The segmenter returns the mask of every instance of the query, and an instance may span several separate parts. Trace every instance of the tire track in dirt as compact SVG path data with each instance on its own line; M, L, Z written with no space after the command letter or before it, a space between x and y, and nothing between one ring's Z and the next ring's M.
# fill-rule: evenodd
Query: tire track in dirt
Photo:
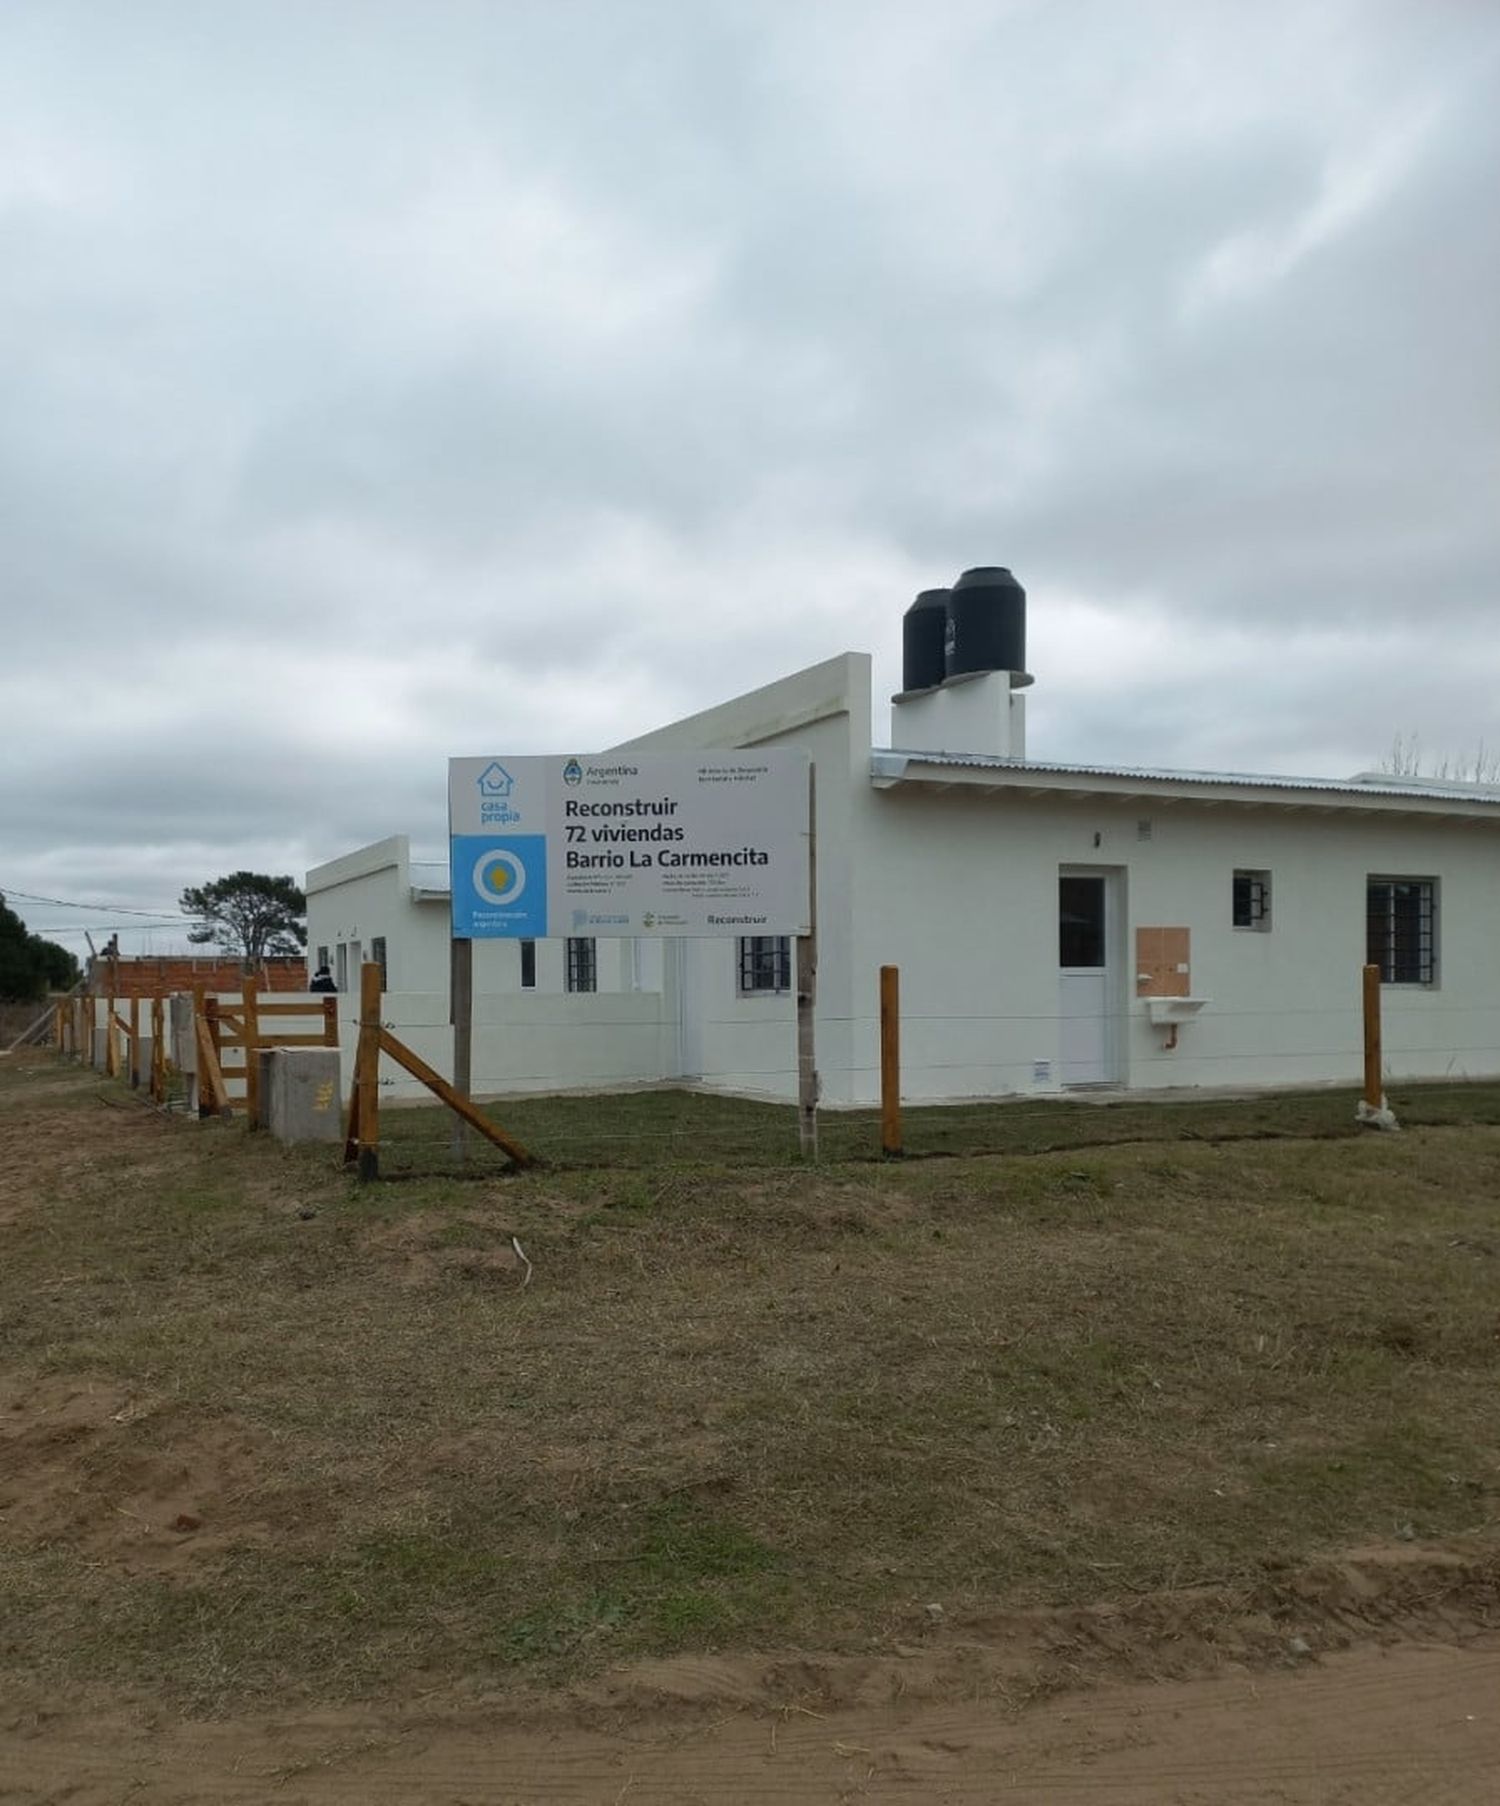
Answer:
M162 1727L125 1720L12 1725L0 1739L0 1799L7 1806L102 1806L123 1800L148 1806L221 1806L272 1799L294 1806L395 1802L416 1806L720 1806L749 1801L794 1806L839 1802L1036 1803L1044 1806L1425 1806L1487 1806L1500 1796L1500 1637L1483 1646L1363 1648L1295 1672L1112 1686L1011 1712L997 1699L815 1711L737 1712L700 1724L657 1714L603 1730L571 1722L564 1710L524 1724L476 1708L445 1714L337 1713Z

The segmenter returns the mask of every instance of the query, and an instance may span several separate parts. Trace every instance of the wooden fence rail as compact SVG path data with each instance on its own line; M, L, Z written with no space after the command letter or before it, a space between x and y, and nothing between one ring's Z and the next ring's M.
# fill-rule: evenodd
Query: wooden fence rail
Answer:
M306 1001L263 1001L257 979L247 976L238 1003L205 993L201 987L194 992L194 1029L199 1071L198 1106L200 1117L233 1114L235 1105L242 1103L250 1127L261 1127L262 1105L259 1090L259 1053L272 1047L339 1047L338 998L333 994ZM316 1031L279 1030L277 1022L298 1018L317 1025ZM225 1059L226 1050L241 1057L232 1062Z
M359 1180L368 1182L379 1177L379 1060L385 1054L413 1075L467 1124L506 1154L518 1169L533 1165L533 1157L525 1147L482 1114L471 1101L382 1025L380 1017L381 977L379 964L367 963L362 966L360 1028L346 1121L345 1164L355 1164Z
M242 1106L252 1128L260 1126L259 1052L272 1047L339 1047L338 999L334 994L301 1000L261 998L258 978L247 977L238 998L210 994L202 984L193 989L190 1013L184 1017L194 1056L198 1116L231 1116ZM57 1051L91 1065L101 1057L105 1076L125 1078L133 1087L146 1087L155 1102L166 1104L178 1071L170 1050L166 995L120 998L110 995L74 995L57 1001L52 1033ZM149 1034L149 1061L144 1045Z
M85 1064L93 1064L98 1034L104 1034L103 1054L105 1075L124 1078L133 1089L146 1088L154 1103L167 1104L176 1070L168 1054L165 1031L165 998L130 998L122 1012L107 998L101 1026L96 996L73 996L60 1000L56 1011L55 1046L60 1055L77 1057ZM142 1004L149 1004L149 1013L143 1022ZM149 1061L142 1045L149 1042Z

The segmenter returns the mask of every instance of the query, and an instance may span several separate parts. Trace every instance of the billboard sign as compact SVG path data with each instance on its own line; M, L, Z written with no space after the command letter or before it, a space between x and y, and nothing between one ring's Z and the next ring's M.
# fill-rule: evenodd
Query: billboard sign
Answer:
M608 754L591 757L505 756L449 760L450 845L453 934L462 939L499 938L786 935L809 932L809 762L805 752L769 751Z

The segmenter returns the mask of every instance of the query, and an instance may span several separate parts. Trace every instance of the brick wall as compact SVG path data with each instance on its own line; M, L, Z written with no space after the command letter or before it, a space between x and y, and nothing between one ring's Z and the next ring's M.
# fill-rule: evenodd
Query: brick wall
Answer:
M107 960L100 958L89 961L89 991L100 996L112 992L118 997L148 997L189 991L198 984L217 992L235 992L241 988L245 974L242 962L232 958L190 957L120 957ZM304 958L267 960L256 970L263 990L278 992L305 992L308 984L308 968Z

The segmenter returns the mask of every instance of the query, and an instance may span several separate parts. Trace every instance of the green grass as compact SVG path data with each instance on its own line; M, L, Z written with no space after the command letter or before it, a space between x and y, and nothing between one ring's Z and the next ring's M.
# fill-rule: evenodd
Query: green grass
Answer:
M1154 1101L1137 1096L1101 1102L1056 1097L906 1108L903 1113L904 1152L911 1158L1032 1153L1143 1142L1334 1138L1351 1140L1367 1133L1355 1121L1358 1090L1341 1087L1247 1097ZM801 1164L794 1107L679 1090L651 1090L591 1097L513 1098L485 1105L486 1113L550 1166L654 1172L676 1166L780 1166ZM452 1117L439 1109L402 1105L381 1112L382 1170L388 1176L459 1173L452 1151ZM1500 1123L1500 1085L1422 1083L1398 1089L1390 1101L1400 1120L1409 1127ZM824 1111L819 1121L820 1154L834 1162L881 1159L878 1111ZM467 1170L486 1175L505 1170L505 1156L471 1136ZM643 1178L633 1195L647 1204L657 1187Z
M10 1690L125 1686L202 1710L249 1700L367 1697L397 1688L556 1680L632 1655L698 1648L878 1649L913 1631L930 1599L958 1614L1207 1583L1254 1587L1267 1573L1362 1543L1493 1536L1500 1488L1500 1137L1478 1089L1413 1093L1442 1123L1391 1137L1346 1133L1348 1098L1059 1109L1050 1121L1130 1130L1109 1145L1026 1152L1026 1106L988 1113L1020 1152L883 1164L863 1157L807 1169L732 1155L688 1160L659 1135L664 1113L713 1106L718 1123L763 1121L752 1107L650 1095L610 1105L638 1125L634 1165L577 1163L499 1179L356 1186L321 1152L286 1152L231 1125L163 1119L94 1077L34 1062L0 1075L0 1668ZM580 1100L534 1101L528 1128L584 1141L592 1119ZM1297 1109L1305 1138L1256 1139ZM509 1248L515 1234L535 1267L527 1286Z

